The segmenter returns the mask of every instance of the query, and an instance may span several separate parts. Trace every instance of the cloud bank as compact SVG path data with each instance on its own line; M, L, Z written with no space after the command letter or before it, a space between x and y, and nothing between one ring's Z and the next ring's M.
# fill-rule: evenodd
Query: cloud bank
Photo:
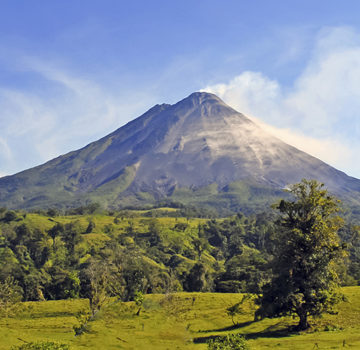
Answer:
M255 119L270 132L286 142L295 146L356 177L360 177L360 165L356 160L360 151L360 35L351 28L345 27L323 29L318 35L310 58L301 74L297 77L291 86L286 86L275 80L269 78L260 72L246 71L225 83L206 86L203 90L215 93L227 103L243 113Z

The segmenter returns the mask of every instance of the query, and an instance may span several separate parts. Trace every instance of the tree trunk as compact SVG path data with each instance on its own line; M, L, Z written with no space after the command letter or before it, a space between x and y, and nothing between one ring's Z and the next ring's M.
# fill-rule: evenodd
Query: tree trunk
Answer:
M299 312L298 314L300 318L299 324L298 324L297 328L300 330L305 330L309 328L309 324L307 320L307 312Z

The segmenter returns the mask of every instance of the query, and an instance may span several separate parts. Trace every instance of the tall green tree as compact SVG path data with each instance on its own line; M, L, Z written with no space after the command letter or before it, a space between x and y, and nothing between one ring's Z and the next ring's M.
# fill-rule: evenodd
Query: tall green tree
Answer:
M15 309L18 304L22 298L22 291L18 284L12 276L8 276L4 281L0 281L0 316L8 317Z
M274 207L280 212L277 222L278 229L275 238L275 243L274 259L272 264L273 278L270 283L266 284L263 289L263 295L258 301L260 305L255 317L274 317L295 314L300 318L298 329L302 330L309 327L308 316L314 316L333 311L334 305L340 300L339 281L335 268L336 262L344 256L345 252L337 234L338 229L343 225L343 221L337 214L339 201L328 194L321 184L314 180L301 180L303 181L290 187L289 191L293 196L295 200L287 201L283 200Z
M106 264L106 262L102 261L96 260L92 258L86 264L86 268L82 269L80 273L80 278L83 290L82 294L89 299L89 305L92 317L99 311L108 300L107 289L109 278L109 270Z

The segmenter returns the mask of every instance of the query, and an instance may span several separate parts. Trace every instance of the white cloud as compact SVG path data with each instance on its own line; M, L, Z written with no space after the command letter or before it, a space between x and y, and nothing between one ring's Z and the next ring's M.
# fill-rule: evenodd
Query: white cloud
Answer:
M254 116L264 123L274 127L264 126L272 133L287 142L355 176L360 177L360 164L355 160L360 149L360 35L350 28L325 28L318 35L311 58L303 72L294 82L292 86L282 86L278 81L272 80L261 73L248 71L244 72L227 83L208 86L202 89L215 93L236 109L245 114Z
M37 78L45 87L33 90L0 88L0 153L1 173L13 173L41 163L55 157L83 146L109 133L145 110L151 104L150 97L132 95L130 99L123 91L116 93L105 89L94 82L75 75L51 65L34 59L25 59L23 67Z
M205 87L203 90L215 93L225 101L241 112L248 115L260 116L272 114L271 118L274 119L278 117L277 111L279 102L282 98L281 88L278 82L271 80L262 74L258 72L245 71L240 75L235 77L228 84L219 84Z
M252 119L266 131L271 134L274 135L283 141L316 157L326 162L331 165L338 167L340 169L346 168L356 156L357 151L350 149L341 142L333 139L320 139L312 137L298 131L287 128L278 128L265 123L259 119L249 116Z
M13 155L11 150L6 140L1 137L0 138L0 177L2 177L6 175L8 175L7 168L8 164L12 162L12 159Z
M1 156L7 159L10 159L12 154L10 148L7 143L4 139L0 137L0 152Z

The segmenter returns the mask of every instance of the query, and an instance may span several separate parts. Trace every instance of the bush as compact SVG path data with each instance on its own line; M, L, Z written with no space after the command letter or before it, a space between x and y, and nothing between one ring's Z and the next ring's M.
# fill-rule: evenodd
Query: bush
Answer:
M4 218L3 220L7 223L12 222L10 221L15 221L17 219L17 215L15 211L10 210L5 213Z
M52 342L48 342L47 341L43 342L39 342L33 343L35 342L28 343L18 346L12 347L11 350L69 350L70 346L66 344L61 344Z
M79 336L85 333L90 333L91 331L91 327L89 323L91 320L91 314L89 313L81 313L77 315L77 318L79 322L79 325L74 325L73 328L75 335L75 336Z
M250 350L249 346L246 342L243 336L239 334L228 334L230 335L215 338L208 341L208 349L211 350Z

